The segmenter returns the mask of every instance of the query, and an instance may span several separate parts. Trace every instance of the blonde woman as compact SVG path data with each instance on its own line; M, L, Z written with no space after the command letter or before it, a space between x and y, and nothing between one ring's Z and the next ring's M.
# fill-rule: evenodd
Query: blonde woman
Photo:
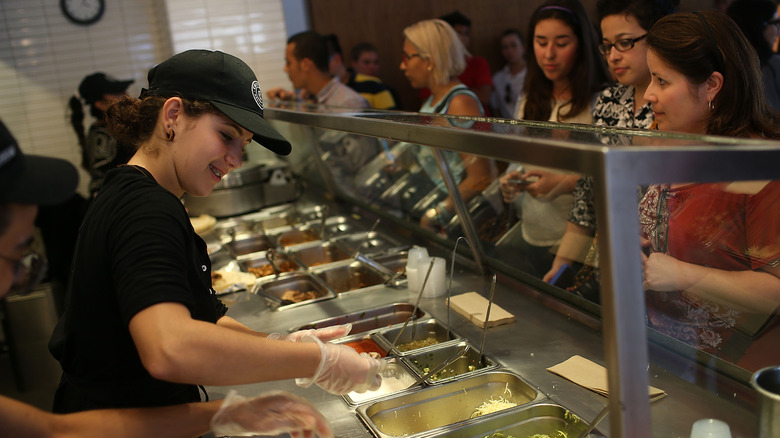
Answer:
M417 89L426 88L431 89L431 95L422 105L419 111L423 113L430 113L469 116L484 116L484 110L477 96L456 78L465 69L465 59L468 53L452 27L441 19L419 21L403 30L404 39L402 57L400 67L411 86ZM487 187L491 179L491 161L463 153L445 152L445 156L456 179L461 195L466 202ZM433 208L429 209L419 222L423 227L435 229L446 225L454 214L454 205L450 196ZM444 191L445 187L431 150L426 148L419 148L417 155L418 162L437 186ZM462 123L450 122L453 126L470 129L474 122L466 121Z

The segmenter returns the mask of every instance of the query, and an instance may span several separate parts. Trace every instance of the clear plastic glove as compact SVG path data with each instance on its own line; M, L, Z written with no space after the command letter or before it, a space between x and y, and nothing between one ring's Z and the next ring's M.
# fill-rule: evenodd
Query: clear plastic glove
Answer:
M366 353L358 353L351 347L344 345L321 342L316 336L306 335L302 337L301 342L316 342L320 348L321 354L321 361L313 377L309 378L296 378L296 384L302 387L308 387L315 383L330 394L342 395L353 391L358 393L378 389L382 383L380 373L383 362L377 359L372 358Z
M266 337L270 339L287 340L294 342L299 342L303 336L309 335L313 335L323 342L327 342L346 336L351 330L352 326L351 322L343 325L332 326L319 329L313 329L301 330L285 335L277 333L271 333Z
M272 391L253 398L247 398L239 395L232 389L223 402L219 410L211 419L211 428L216 436L244 436L267 435L273 436L288 433L294 436L312 436L317 435L322 438L332 438L334 434L329 423L310 402L302 398L283 391Z

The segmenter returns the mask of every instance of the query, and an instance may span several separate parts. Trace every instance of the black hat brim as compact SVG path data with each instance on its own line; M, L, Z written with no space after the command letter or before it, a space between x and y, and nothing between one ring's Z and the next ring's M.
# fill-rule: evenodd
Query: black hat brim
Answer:
M106 83L106 88L104 92L114 94L121 94L127 92L130 85L134 83L134 80L119 80L117 81L110 81Z
M264 147L279 155L288 155L291 151L291 144L267 122L257 113L232 105L217 101L212 100L211 103L233 121L254 134L252 139Z
M16 176L8 187L4 188L3 192L0 196L0 202L6 202L31 205L54 205L65 201L75 193L79 178L76 168L69 162L61 159L39 156L23 155L22 159L24 168L23 172Z

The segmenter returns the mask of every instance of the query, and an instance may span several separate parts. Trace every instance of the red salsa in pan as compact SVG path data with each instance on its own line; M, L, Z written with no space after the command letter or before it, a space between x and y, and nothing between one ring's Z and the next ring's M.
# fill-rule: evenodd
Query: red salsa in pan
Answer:
M360 340L345 343L345 345L349 346L356 350L359 353L367 353L374 352L380 355L380 357L386 357L386 352L380 347L374 341L370 339L362 339Z

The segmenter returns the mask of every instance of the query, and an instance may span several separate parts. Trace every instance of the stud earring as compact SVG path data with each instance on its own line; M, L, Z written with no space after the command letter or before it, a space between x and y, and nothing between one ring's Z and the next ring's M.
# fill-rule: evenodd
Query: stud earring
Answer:
M432 72L433 69L432 66L429 65L427 68L428 73L429 72Z

